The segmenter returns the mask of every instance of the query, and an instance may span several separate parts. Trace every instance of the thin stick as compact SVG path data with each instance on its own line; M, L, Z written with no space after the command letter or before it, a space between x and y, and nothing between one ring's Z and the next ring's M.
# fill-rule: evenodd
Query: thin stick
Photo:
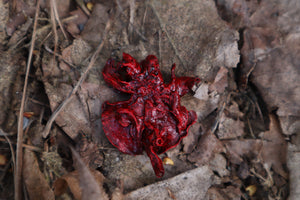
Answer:
M86 77L89 71L93 66L96 60L98 55L102 49L103 48L107 33L111 25L111 19L109 19L107 23L104 31L102 40L98 46L97 49L91 58L91 60L89 64L84 73L83 73L78 81L75 86L66 98L57 108L53 113L50 118L46 125L46 126L42 134L45 139L49 134L50 130L55 119L71 100L74 95L77 91L80 86Z
M140 32L130 20L134 21L132 20L134 19L130 19L129 22L129 24L133 29L143 40L144 41L148 41L146 37ZM124 17L125 15L125 14L121 5L120 1L118 0L116 0L119 10Z
M18 125L18 132L17 143L16 158L15 175L14 180L15 194L14 192L15 198L15 200L21 200L22 198L22 183L21 185L22 178L22 174L23 150L22 146L23 142L23 117L24 109L28 79L31 63L34 48L36 35L36 29L40 6L40 0L38 0L37 3L34 22L33 29L31 44L27 63L26 70L25 80L24 84L22 97L20 110L19 114Z
M51 20L52 28L54 35L54 51L56 54L58 40L57 29L56 29L57 27L55 17L54 4L55 4L57 3L53 0L50 1L51 16ZM55 62L55 55L53 55L53 59L52 61L54 62L50 62L50 69L52 72Z
M12 148L14 147L12 145L15 143L12 143L6 135L4 135L5 139L4 138L0 138L1 143L2 142L6 142L9 143L10 148L12 151L12 161L15 166L15 161L14 154L15 154ZM21 145L23 146L21 147L26 148L32 151L40 152L44 151L41 148L30 145L24 144Z
M60 19L59 16L57 9L57 5L56 0L51 0L52 4L51 9L53 10L54 16L60 27L63 34L65 38L65 39L69 39L68 38L63 27ZM51 13L52 15L52 12Z
M61 20L63 23L66 23L78 18L78 15L72 15L74 16L67 17ZM49 28L52 28L50 27L54 25L51 24L47 24L49 25L46 25L42 27L37 30L38 34L42 34L41 33Z
M11 155L13 164L13 166L16 166L15 156L15 152L11 142L9 138L8 139L8 134L6 133L0 128L0 136L4 136L5 138L4 142L5 141L7 141L9 145L11 151ZM0 139L2 139L1 137Z

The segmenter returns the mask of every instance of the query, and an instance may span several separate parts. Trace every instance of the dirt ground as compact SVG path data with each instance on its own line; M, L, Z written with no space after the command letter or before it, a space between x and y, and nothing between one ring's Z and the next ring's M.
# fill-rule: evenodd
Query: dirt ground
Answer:
M112 1L98 0L0 0L0 195L0 199L115 199L174 199L178 200L211 199L229 200L234 199L286 199L295 200L300 199L300 2L296 0L176 0L172 1L154 0L116 0ZM175 147L160 155L166 172L162 178L156 177L147 154L129 155L122 153L110 143L103 132L101 120L102 106L105 101L113 102L129 100L129 95L115 89L104 81L102 71L109 57L121 62L123 52L130 54L139 62L152 54L158 58L161 72L166 83L170 81L172 64L176 63L176 76L200 77L201 82L193 87L191 92L181 98L181 105L197 113L197 122L191 127L187 136Z

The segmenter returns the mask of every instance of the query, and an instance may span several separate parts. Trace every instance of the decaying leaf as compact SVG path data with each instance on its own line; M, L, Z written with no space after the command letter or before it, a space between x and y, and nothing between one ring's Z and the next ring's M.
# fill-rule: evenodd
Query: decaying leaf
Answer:
M82 190L80 181L79 176L79 171L77 170L74 171L69 173L57 179L54 183L54 192L56 196L59 196L68 191L66 190L69 188L72 194L75 198L76 199L82 199ZM99 185L101 184L102 185L104 180L104 176L98 171L94 170L90 170L90 171L92 175Z
M211 160L216 153L224 152L225 149L224 148L222 144L211 131L208 131L202 136L198 144L197 143L197 147L194 152L193 152L187 157L189 161L194 162L199 166L206 164Z
M246 157L250 159L255 159L258 155L261 150L262 146L262 141L258 139L257 140L253 139L245 139L243 140L236 140L222 141L226 148L227 155L231 162L235 164L240 164L245 161L244 160L243 157Z
M41 200L45 199L46 200L55 199L54 193L48 184L45 178L43 173L40 171L37 159L35 155L32 151L26 149L24 150L23 171L23 176L26 188L28 192L30 199L35 200Z
M178 199L192 200L197 199L203 199L209 187L214 183L212 171L206 166L204 166L186 172L172 178L150 185L128 193L125 197L126 200L141 199L149 200L154 199L168 199L170 198L168 190L172 191L172 195L173 195Z
M54 184L54 191L56 195L60 195L67 191L65 190L69 187L75 199L91 199L108 200L108 197L106 193L103 188L104 176L100 172L95 170L91 170L87 167L85 165L77 153L72 149L74 159L77 170L67 174L56 180Z
M216 187L213 187L209 188L208 193L207 191L206 198L204 199L215 200L213 199L224 200L240 200L242 196L243 196L241 190L238 188L233 186L229 186L223 189L220 189Z
M227 116L226 115L224 111L221 115L219 123L219 127L217 133L219 139L231 139L239 137L244 135L245 134L244 129L244 122L240 121L240 119L236 119L236 120Z
M213 155L213 157L208 164L209 164L210 169L214 171L215 172L217 172L220 177L228 176L230 173L230 172L227 168L227 161L225 157L221 154L219 153L217 153Z
M200 128L201 124L197 122L190 128L188 135L184 138L183 138L182 142L184 146L183 151L187 153L191 153L196 146L198 141L198 139L200 135Z
M270 130L264 133L263 134L262 139L263 137L262 155L263 161L268 167L273 169L276 173L280 174L283 177L287 179L288 177L287 171L284 169L283 165L286 164L287 143L284 138L278 119L277 120L274 114L270 115Z

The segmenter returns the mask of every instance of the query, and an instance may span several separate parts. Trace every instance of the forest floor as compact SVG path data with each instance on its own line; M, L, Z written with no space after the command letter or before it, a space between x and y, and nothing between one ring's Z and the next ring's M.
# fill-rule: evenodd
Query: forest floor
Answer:
M178 199L291 199L299 199L300 193L300 2L296 0L264 0L258 1L236 0L176 0L172 1L154 0L117 0L113 1L97 0L86 1L80 0L0 0L0 199ZM124 51L140 62L150 55L157 56L165 83L171 81L171 64L176 63L176 76L198 77L202 81L193 87L191 92L181 98L181 105L197 113L197 121L177 146L159 155L163 161L165 173L162 178L156 177L147 154L133 156L122 153L111 144L104 133L101 121L102 106L104 102L126 101L130 96L115 89L104 81L102 71L109 57L121 62Z

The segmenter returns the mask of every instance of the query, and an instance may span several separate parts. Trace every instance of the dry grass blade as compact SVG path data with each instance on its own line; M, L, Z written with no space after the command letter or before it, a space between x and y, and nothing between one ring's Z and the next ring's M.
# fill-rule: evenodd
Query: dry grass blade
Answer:
M22 199L22 183L21 185L22 179L22 170L23 154L22 147L23 149L22 143L23 145L23 117L25 101L28 79L31 63L34 48L36 35L36 31L37 23L39 12L40 4L40 0L38 0L37 3L34 22L33 29L31 44L27 63L26 70L25 80L24 84L22 97L19 115L18 120L18 133L17 142L16 159L16 163L14 175L15 198L15 200L19 200Z
M55 18L58 23L65 38L67 39L67 36L62 25L61 20L60 22L59 15L57 9L57 5L56 0L51 0L51 20L52 18L52 14L54 19ZM56 30L56 25L55 28Z
M79 87L82 83L86 77L89 71L93 66L95 62L98 55L102 49L103 48L107 33L111 25L112 19L109 19L107 23L104 31L102 40L97 48L97 49L91 58L90 62L84 73L83 73L73 89L66 98L58 107L53 113L48 121L44 130L42 134L45 139L49 134L51 128L54 121L59 114L66 106L71 100L74 95L77 91Z

